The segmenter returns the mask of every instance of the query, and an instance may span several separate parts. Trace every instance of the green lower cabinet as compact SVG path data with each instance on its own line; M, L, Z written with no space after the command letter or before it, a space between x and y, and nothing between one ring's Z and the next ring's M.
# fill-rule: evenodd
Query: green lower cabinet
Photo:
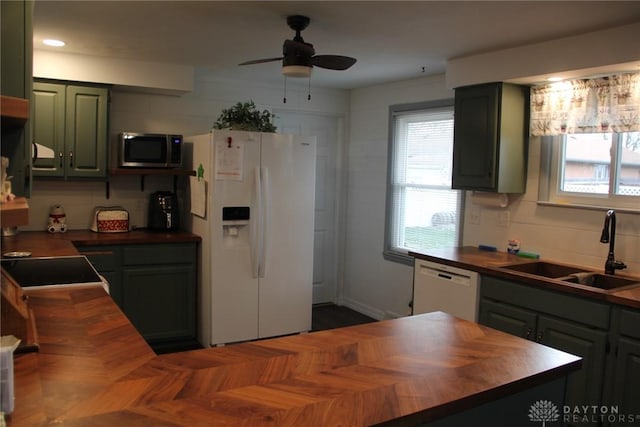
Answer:
M565 399L566 405L597 404L601 403L602 385L602 373L604 369L607 346L607 332L583 326L576 323L543 315L512 305L483 298L480 307L479 323L510 334L535 341L553 348L583 357L583 366L580 371L570 374L567 385L567 392Z
M611 401L612 405L618 405L620 413L628 415L635 415L637 422L640 422L640 398L638 392L638 388L640 384L640 340L623 337L618 339L617 346L617 353L615 367L615 384ZM613 425L621 425L626 423L617 422Z
M614 350L611 359L612 371L609 397L606 404L617 408L619 417L605 425L620 426L635 425L640 422L640 399L638 393L638 388L640 384L640 311L629 308L616 307L614 314L614 324L612 330Z
M603 403L604 376L609 348L609 325L610 309L608 305L561 293L539 289L530 286L489 277L483 277L480 292L479 323L510 334L522 337L583 358L583 365L581 369L569 375L565 397L565 405L599 405Z
M482 298L480 306L479 323L504 332L527 339L531 339L535 334L537 315L533 312L514 306L488 299Z
M188 286L189 283L195 283L195 272L191 265L178 265L177 266L131 267L123 269L123 310L134 325L147 341L152 342L166 340L191 339L195 338L195 286Z
M166 243L161 244L141 244L80 246L78 250L90 260L98 272L109 281L109 287L112 298L140 333L156 352L165 352L191 349L201 347L197 341L196 293L197 281L197 243Z
M540 315L538 319L536 341L553 348L583 357L583 365L580 371L571 373L568 378L566 400L565 404L570 406L581 405L599 405L602 401L603 379L607 349L608 332L583 326L579 324L546 316Z
M98 272L101 275L106 279L109 284L109 293L113 300L122 308L122 281L120 268L121 258L121 249L116 246L83 246L78 248L79 252L87 258Z

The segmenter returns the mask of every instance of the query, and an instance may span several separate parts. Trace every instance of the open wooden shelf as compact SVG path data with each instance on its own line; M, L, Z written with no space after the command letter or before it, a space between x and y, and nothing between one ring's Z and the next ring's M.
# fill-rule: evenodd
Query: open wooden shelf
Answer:
M29 100L25 99L7 96L0 96L0 106L2 121L7 124L18 125L23 125L29 117Z
M143 175L162 175L185 176L194 176L197 174L194 170L174 168L112 168L109 170L110 175L134 175L138 176Z
M176 168L112 168L108 171L110 176L140 176L140 190L144 192L144 177L150 175L173 176L174 182L173 181L174 192L177 192L177 182L178 176L195 176L196 174L195 170ZM106 192L106 198L110 198L110 187L109 182L107 179Z
M23 225L28 225L29 221L29 208L26 197L19 197L9 202L0 203L0 224L4 227L11 227Z

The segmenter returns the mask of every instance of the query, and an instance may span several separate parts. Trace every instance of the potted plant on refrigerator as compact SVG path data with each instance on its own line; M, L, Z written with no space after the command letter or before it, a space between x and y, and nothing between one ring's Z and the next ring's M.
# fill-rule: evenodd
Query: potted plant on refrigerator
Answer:
M259 111L254 103L251 99L249 102L239 102L233 106L222 110L222 112L213 126L216 129L225 129L262 132L276 132L276 127L271 120L276 116L267 110Z

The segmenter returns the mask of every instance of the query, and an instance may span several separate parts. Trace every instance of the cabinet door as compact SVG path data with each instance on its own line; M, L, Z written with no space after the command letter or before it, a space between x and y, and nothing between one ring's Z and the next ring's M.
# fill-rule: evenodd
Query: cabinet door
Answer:
M120 247L108 245L109 246L88 246L78 247L79 252L87 258L98 272L106 279L109 284L109 292L111 297L118 306L123 309L122 281L121 276L121 251Z
M0 38L1 52L1 61L0 86L2 95L28 99L30 91L30 83L32 72L32 61L33 31L32 26L33 2L27 1L2 1L0 5L1 34Z
M32 129L33 134L31 151L34 176L63 176L64 172L65 104L65 85L35 82L33 86L32 107Z
M495 191L497 185L496 162L499 94L499 86L495 84L466 87L456 89L455 102L453 163L452 189L467 189Z
M31 98L32 86L33 28L32 23L34 1L0 1L0 43L1 47L0 62L0 87L2 95L26 99ZM8 175L13 176L12 183L12 190L16 195L29 197L31 191L30 152L31 130L29 124L14 126L2 118L2 127L0 141L0 153L5 157L9 157Z
M538 326L535 341L553 348L579 356L583 358L583 364L581 369L569 375L567 386L566 405L599 405L601 401L603 385L603 375L604 370L608 335L606 331L585 327L575 323L540 315L538 319Z
M640 414L640 400L638 397L638 386L640 383L640 340L625 337L621 337L618 341L615 371L615 382L612 403L619 406L619 414Z
M510 334L528 339L533 338L536 326L536 321L537 315L533 312L513 306L483 298L480 303L479 323Z
M151 266L128 267L123 270L123 311L145 339L149 341L168 339L187 338L194 338L196 333L195 316L195 269L193 265L174 265L162 266Z
M108 101L108 89L104 88L80 86L68 86L66 92L65 156L65 163L66 175L70 177L106 177Z

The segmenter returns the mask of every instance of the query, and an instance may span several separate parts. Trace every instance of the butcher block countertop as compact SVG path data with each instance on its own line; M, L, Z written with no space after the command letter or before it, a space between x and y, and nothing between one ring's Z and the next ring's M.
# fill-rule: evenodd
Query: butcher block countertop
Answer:
M548 279L506 270L501 267L518 263L525 263L539 261L556 262L553 260L537 259L528 259L504 252L496 252L481 250L475 247L466 246L455 248L447 248L430 251L426 253L409 253L416 258L474 271L479 273L553 290L575 294L583 297L607 301L612 303L635 308L640 308L640 285L631 285L621 288L610 290L601 289L552 279ZM616 276L637 279L640 284L640 278L616 272ZM591 268L586 268L590 271L596 271Z
M351 426L370 425L408 416L414 421L427 421L455 413L562 378L580 366L581 358L438 312L338 329L172 354L155 355L131 324L100 286L29 291L29 296L41 342L40 352L15 355L15 412L7 418L7 426L38 426L54 424L77 426L206 426L214 425Z
M150 231L142 229L121 233L98 233L87 230L74 230L63 233L52 233L41 231L21 231L16 236L2 237L2 253L14 251L30 251L34 257L79 255L75 246L134 244L174 243L187 242L201 242L200 236L187 232L172 232Z

